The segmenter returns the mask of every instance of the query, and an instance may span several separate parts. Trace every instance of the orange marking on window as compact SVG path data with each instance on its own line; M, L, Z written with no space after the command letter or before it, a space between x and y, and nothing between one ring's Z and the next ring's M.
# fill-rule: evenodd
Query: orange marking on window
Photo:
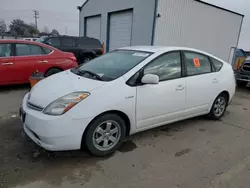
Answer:
M194 65L197 69L198 68L200 67L200 62L199 58L195 58L193 59Z

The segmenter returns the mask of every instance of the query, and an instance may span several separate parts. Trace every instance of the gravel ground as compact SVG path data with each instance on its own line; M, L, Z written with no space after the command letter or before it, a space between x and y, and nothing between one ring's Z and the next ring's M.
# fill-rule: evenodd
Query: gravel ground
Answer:
M37 188L63 187L106 188L131 188L135 187L152 188L156 187L161 188L233 188L237 187L242 188L249 188L250 178L250 88L238 89L237 93L224 118L220 121L212 121L202 117L196 118L165 126L131 136L116 153L112 156L104 158L96 158L83 151L61 152L50 153L38 147L22 133L22 126L19 118L17 115L21 100L24 95L28 90L27 86L0 88L0 95L1 104L0 115L0 187Z

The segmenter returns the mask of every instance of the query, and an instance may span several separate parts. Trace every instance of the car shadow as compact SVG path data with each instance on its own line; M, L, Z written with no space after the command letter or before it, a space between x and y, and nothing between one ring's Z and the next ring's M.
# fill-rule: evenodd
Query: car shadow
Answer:
M84 183L92 178L92 174L103 171L102 167L99 163L113 157L116 153L108 157L99 158L92 156L87 151L76 151L54 152L49 152L39 147L30 140L22 131L22 124L19 118L11 118L13 119L0 120L0 176L0 187L10 187L20 185L25 185L37 181L43 181L53 186L60 186L65 177L71 181L84 179ZM161 136L172 136L177 132L182 131L191 126L196 126L191 122L196 121L204 121L204 117L198 117L190 120L186 120L185 123L181 122L175 123L139 133L128 137L121 147L118 152L124 153L134 151L137 147L136 142L138 141L142 142Z
M243 93L250 94L249 91L250 93L250 83L248 86L244 87L239 87L238 85L237 90L237 92L242 92Z
M7 92L5 93L9 92L21 90L28 90L30 89L30 85L28 84L21 84L17 85L14 85L0 86L0 92Z

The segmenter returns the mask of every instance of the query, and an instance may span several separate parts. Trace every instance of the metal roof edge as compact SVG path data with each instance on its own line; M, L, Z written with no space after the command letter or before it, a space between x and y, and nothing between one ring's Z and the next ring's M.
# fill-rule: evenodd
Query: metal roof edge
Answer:
M86 0L81 6L77 6L77 8L80 12L85 5L86 5L89 0Z
M238 15L244 17L245 15L231 10L218 6L204 1L202 0L193 0L204 4L205 4L209 6L211 6L225 11ZM84 5L78 6L77 5L77 9L80 11L81 11L83 7L87 4L89 0L87 0L82 4Z
M223 10L237 15L244 17L245 15L242 14L228 9L222 7L209 3L202 0L194 0L196 1L207 5L210 6Z

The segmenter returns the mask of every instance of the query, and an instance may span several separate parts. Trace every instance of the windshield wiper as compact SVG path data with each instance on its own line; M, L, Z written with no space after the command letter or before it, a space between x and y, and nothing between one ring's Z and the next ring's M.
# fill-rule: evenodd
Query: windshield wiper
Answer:
M79 70L78 68L78 72L81 74L86 74L86 73L90 75L91 75L98 80L103 81L102 77L95 73L87 70Z

